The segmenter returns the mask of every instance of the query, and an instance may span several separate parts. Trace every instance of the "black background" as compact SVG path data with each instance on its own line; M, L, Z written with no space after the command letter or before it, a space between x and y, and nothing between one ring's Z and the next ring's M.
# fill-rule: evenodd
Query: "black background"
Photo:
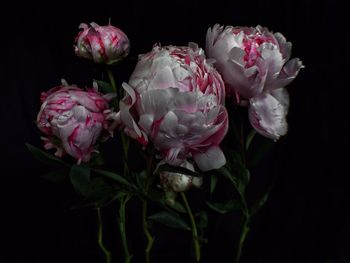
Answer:
M243 258L245 262L350 262L350 200L348 162L348 105L349 85L347 69L349 50L349 39L345 24L346 16L342 16L337 1L326 0L314 1L306 0L284 1L186 1L140 2L129 0L118 1L27 3L12 3L12 7L2 8L0 63L1 67L1 138L0 213L0 263L21 262L104 262L95 242L96 226L95 213L91 210L69 210L70 205L76 197L69 187L61 188L45 181L39 176L50 169L34 159L24 146L25 141L40 147L39 134L33 122L39 109L39 96L41 92L59 84L61 78L82 86L91 85L91 80L97 73L91 65L75 57L72 46L80 23L94 21L102 25L107 24L109 16L113 24L122 29L130 38L132 55L148 52L154 43L184 45L193 40L204 48L206 29L216 23L253 26L259 24L281 32L293 43L292 57L300 57L306 66L289 88L291 96L291 106L288 118L290 127L288 135L278 143L269 156L263 160L254 172L252 194L263 190L259 182L265 183L272 175L279 175L266 207L254 221ZM189 236L179 231L160 229L162 241L155 244L154 251L156 262L188 262ZM228 262L234 245L232 225L237 222L230 216L212 219L221 222L209 232L212 244L205 252L211 262ZM142 236L137 202L129 210L129 230L132 250L136 255L135 262L142 262ZM118 236L112 236L115 230L112 226L108 231L107 246L118 247ZM116 209L106 209L106 220L113 225ZM112 141L110 149L112 155L115 146Z

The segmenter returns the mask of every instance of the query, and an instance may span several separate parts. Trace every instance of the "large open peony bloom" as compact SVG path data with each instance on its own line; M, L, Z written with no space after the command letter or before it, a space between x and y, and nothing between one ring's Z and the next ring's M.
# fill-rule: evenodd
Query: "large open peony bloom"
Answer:
M57 148L55 155L60 157L65 153L77 159L78 163L82 162L88 162L94 149L95 144L99 138L106 138L110 135L109 126L109 122L106 117L110 112L108 102L113 95L103 95L92 89L85 91L73 85L69 86L66 83L61 86L53 88L48 91L41 94L41 99L42 105L37 117L37 124L40 130L47 136L43 137L45 149Z
M287 115L289 102L289 97L286 90L280 91L275 90L282 89L292 81L297 75L302 66L302 62L297 58L290 59L292 43L286 41L285 37L280 33L272 33L267 29L260 26L254 27L234 27L230 26L224 27L217 25L208 29L206 40L206 46L208 57L215 59L215 66L222 75L230 94L234 94L239 102L240 99L249 100L249 108L251 124L260 134L273 139L278 139L281 135L285 135L287 131L287 123L285 119Z
M225 164L226 160L219 145L228 130L228 121L227 112L224 106L225 94L225 87L220 75L205 58L204 51L193 43L186 47L167 46L163 47L156 45L151 52L140 56L139 61L127 85L125 82L123 86L127 94L120 103L120 118L127 134L145 144L151 141L159 152L164 161L172 165L178 166L191 156L202 171L219 168Z
M91 60L97 63L113 64L118 62L129 54L130 45L129 40L125 33L121 30L111 25L104 26L100 26L95 23L91 23L91 27L83 23L78 27L82 29L77 36L75 40L74 50L77 56Z

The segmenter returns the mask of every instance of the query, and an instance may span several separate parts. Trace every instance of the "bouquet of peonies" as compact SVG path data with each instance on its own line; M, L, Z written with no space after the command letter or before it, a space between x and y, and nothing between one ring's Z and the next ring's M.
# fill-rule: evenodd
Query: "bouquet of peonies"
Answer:
M274 33L263 27L237 27L216 25L208 29L206 37L206 52L195 43L191 43L187 46L162 46L157 43L149 53L139 55L137 63L128 81L118 85L115 79L129 53L129 40L125 33L112 25L100 26L91 22L91 26L83 24L75 40L74 51L77 56L106 66L101 80L94 80L91 88L82 89L63 80L61 85L42 93L40 99L42 104L37 117L37 126L43 134L42 139L46 150L55 149L54 155L28 144L29 150L41 160L53 165L58 171L45 176L54 180L61 176L66 177L85 203L96 209L98 218L98 244L105 256L105 262L111 263L113 254L104 244L101 208L112 202L118 202L119 212L119 230L124 252L124 262L133 262L132 253L128 247L126 206L131 197L141 201L142 226L145 238L144 262L152 262L152 248L155 238L154 224L160 223L170 227L192 232L193 258L198 263L201 259L201 248L204 242L210 242L205 235L208 224L207 215L208 208L222 214L237 210L241 212L242 222L236 248L231 261L239 263L252 218L266 202L269 189L254 204L247 204L246 190L250 180L250 170L255 164L266 142L275 141L287 133L287 116L289 104L289 96L285 87L295 78L302 67L302 62L297 58L290 59L292 45L279 33ZM99 151L100 144L115 135L120 141L122 156L115 156L117 162L124 162L121 171L110 171L103 162L103 153ZM194 187L201 191L205 207L192 207L185 194ZM221 180L229 192L225 200L216 200L215 190ZM140 163L131 163L131 156L140 155ZM156 213L150 213L149 205L155 208ZM256 134L267 138L258 140Z

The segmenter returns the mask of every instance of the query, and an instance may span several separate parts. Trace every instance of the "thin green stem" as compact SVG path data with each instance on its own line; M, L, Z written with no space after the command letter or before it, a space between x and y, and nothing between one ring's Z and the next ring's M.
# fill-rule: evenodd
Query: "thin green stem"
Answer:
M145 261L146 263L150 263L150 252L152 248L154 241L154 239L149 231L148 226L147 215L147 211L148 203L145 199L142 203L142 216L143 230L146 237L147 243L145 250Z
M243 222L242 229L239 240L236 257L235 259L235 263L239 263L241 258L242 253L245 242L246 239L250 229L249 226L250 221L250 217L249 213L244 213L243 216L244 217Z
M113 73L112 72L109 68L106 69L107 73L107 74L109 78L112 88L114 92L117 92L116 84ZM118 98L119 100L119 97Z
M125 259L124 261L125 263L129 263L131 260L132 256L129 251L128 247L126 231L126 215L125 211L126 205L130 198L128 195L127 195L120 199L119 218L120 216L119 223L119 228L120 230L123 247Z
M142 204L142 221L144 234L146 238L147 242L147 244L145 250L145 259L146 263L150 263L150 254L154 241L154 239L149 230L149 226L148 224L147 217L148 201L143 199ZM152 178L152 172L153 156L148 156L147 161L147 176L145 186L145 194L147 195L151 178Z
M126 231L126 226L125 228L126 220L126 215L125 210L126 204L130 198L130 196L125 196L127 197L123 197L120 201L119 218L119 227L123 246L125 258L125 262L127 263L131 261L132 256L129 251L128 247ZM121 139L123 151L123 165L124 163L123 173L124 177L127 177L129 173L128 163L127 162L128 158L129 142L125 136L125 135L121 130ZM122 99L120 97L120 92L116 85L115 79L113 73L110 68L107 67L106 69L109 80L112 87L113 91L117 93L116 108L119 109L118 99Z
M108 250L106 248L103 242L103 232L102 221L101 212L99 207L96 208L98 220L98 242L99 246L104 254L106 259L106 263L111 263L111 252Z
M194 217L188 202L186 196L184 192L181 192L180 194L182 198L184 204L188 214L191 222L192 238L194 243L195 257L196 261L199 262L200 260L201 254L199 240L198 235L197 228Z

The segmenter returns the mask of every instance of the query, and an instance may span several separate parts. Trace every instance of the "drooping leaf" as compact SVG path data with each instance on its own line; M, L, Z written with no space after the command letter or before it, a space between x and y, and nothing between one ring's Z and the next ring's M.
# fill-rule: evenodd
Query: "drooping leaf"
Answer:
M70 179L73 186L76 191L80 194L85 197L88 197L90 189L90 174L91 170L88 167L80 165L74 165L71 167L70 174Z
M56 157L28 143L25 143L25 144L28 149L33 155L35 158L49 165L64 166L69 166L68 164L63 161L63 160Z
M237 200L230 200L224 203L212 202L208 201L207 204L210 208L219 213L224 214L235 210L240 209L241 205L240 204Z
M152 215L148 217L151 220L158 222L167 226L171 228L183 229L186 230L191 231L191 229L187 222L178 215L164 211Z

